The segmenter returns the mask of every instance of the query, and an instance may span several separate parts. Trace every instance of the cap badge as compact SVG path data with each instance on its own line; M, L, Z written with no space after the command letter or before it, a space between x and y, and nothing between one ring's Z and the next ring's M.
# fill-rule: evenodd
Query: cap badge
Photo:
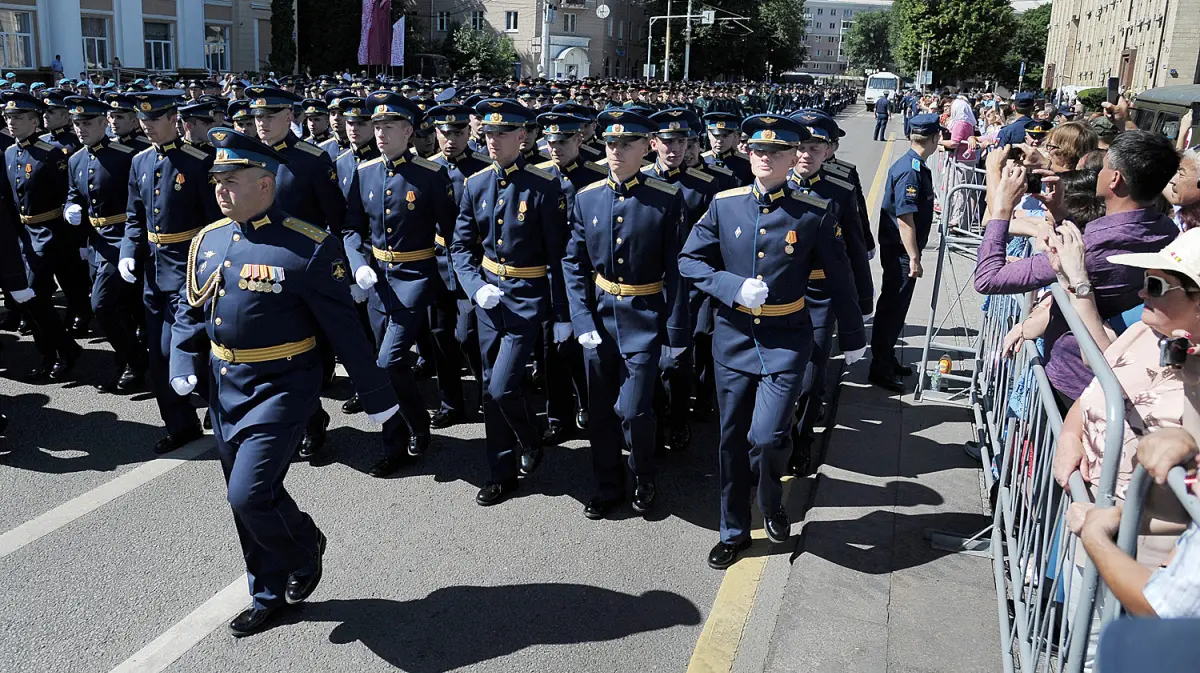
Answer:
M230 154L227 148L219 148L216 156L217 160L224 161L230 159Z
M493 112L486 116L485 121L490 122L499 122L503 121L503 115L498 112Z
M212 133L212 137L219 142L224 140L228 135L226 132L219 131Z
M764 140L770 141L776 139L776 135L775 130L767 129L762 132L761 137Z
M560 132L560 128L558 124L552 124L547 127L547 133L556 134Z
M144 112L150 112L153 108L152 103L148 102L142 102L139 106L140 110Z
M623 125L618 123L611 126L611 132L617 134L624 133L625 129Z

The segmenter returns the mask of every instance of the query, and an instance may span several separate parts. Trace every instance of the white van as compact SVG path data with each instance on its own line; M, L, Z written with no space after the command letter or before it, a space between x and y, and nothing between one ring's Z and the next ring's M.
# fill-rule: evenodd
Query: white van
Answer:
M872 110L877 99L881 97L884 93L888 94L890 99L894 102L901 87L901 76L888 72L879 72L868 76L865 92L866 106L868 110Z

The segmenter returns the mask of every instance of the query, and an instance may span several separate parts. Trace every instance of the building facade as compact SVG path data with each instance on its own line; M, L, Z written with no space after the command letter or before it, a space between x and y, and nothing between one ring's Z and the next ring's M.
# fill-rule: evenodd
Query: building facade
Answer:
M1065 86L1104 87L1109 77L1118 77L1122 86L1137 92L1162 86L1200 84L1200 0L1054 0L1048 35L1043 85L1046 89L1057 89Z
M864 13L888 10L892 3L888 0L806 0L803 9L806 31L803 41L808 48L807 61L796 70L819 77L826 76L845 75L850 66L843 52L842 45L845 36L853 25L856 17Z
M587 77L640 77L646 59L647 21L644 5L633 0L556 0L555 20L549 31L550 68L548 72L541 73L544 0L424 0L423 14L429 16L428 37L432 43L446 39L457 26L464 25L479 30L490 30L511 39L519 58L520 77L582 78Z
M215 72L257 71L270 53L270 0L0 0L0 68L33 78L49 70L56 56L60 57L65 76L78 77L81 73L110 72L116 58L124 72L172 72L209 70Z

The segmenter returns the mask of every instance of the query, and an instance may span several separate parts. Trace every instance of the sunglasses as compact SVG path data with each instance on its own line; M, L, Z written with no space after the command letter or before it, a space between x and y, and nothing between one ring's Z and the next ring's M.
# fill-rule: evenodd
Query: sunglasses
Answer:
M1143 289L1148 297L1157 298L1163 297L1169 292L1175 290L1182 290L1186 292L1188 289L1181 285L1171 285L1165 278L1147 273L1144 275Z

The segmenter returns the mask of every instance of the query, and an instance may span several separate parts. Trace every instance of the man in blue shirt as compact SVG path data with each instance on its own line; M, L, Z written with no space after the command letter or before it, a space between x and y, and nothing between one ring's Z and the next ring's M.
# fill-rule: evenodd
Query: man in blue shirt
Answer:
M1018 144L1025 141L1025 126L1032 121L1031 117L1034 107L1034 99L1032 94L1027 92L1020 92L1015 95L1013 101L1014 110L1019 114L1014 121L1002 128L997 137L997 142L999 146Z
M886 92L875 102L875 114L876 124L873 139L877 141L886 141L886 130L891 110L889 101Z

